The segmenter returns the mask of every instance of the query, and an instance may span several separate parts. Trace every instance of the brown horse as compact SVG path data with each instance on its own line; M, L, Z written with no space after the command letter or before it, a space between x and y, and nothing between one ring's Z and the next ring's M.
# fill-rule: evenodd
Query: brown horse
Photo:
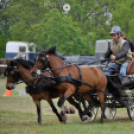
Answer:
M41 80L40 77L34 78L32 77L31 73L30 69L31 70L33 66L33 62L28 61L21 59L17 59L12 61L8 64L6 71L5 71L7 78L6 88L9 89L9 90L14 88L14 83L18 82L19 79L23 80L27 86L32 86L32 87L36 86L38 80L38 85L40 85L44 84L44 80L43 77ZM50 105L53 111L57 116L60 122L62 122L66 120L64 115L61 116L58 112L53 103L51 99L59 97L59 91L54 88L49 84L47 84L48 82L45 83L46 84L48 85L45 88L48 90L44 90L40 92L35 92L34 94L35 89L33 89L34 91L30 93L29 93L33 99L34 103L36 104L38 117L38 123L41 124L41 116L40 101L43 99L47 101ZM69 99L68 97L68 102L76 107L79 111L79 113L82 120L82 111L78 103L77 103L70 97ZM43 73L45 74L43 75L47 76L51 76L49 72L47 71Z
M45 51L41 51L41 52L38 57L35 65L32 70L32 72L37 72L38 69L44 70L45 69L48 67L49 67L55 77L68 76L72 75L71 76L76 78L79 79L80 77L80 73L81 70L82 78L82 84L79 88L77 92L78 93L83 94L83 95L88 102L91 103L93 102L91 98L91 92L95 91L97 93L101 107L101 122L103 122L104 112L105 107L104 104L104 94L106 89L107 83L107 79L105 75L100 69L93 67L80 67L80 71L79 71L78 67L75 66L77 65L66 65L63 60L63 57L57 54L55 45L49 49ZM60 92L60 98L58 102L58 106L62 108L64 103L66 99L75 94L77 87L77 85L75 84L70 83L66 82L62 82L64 83L59 83L56 87Z

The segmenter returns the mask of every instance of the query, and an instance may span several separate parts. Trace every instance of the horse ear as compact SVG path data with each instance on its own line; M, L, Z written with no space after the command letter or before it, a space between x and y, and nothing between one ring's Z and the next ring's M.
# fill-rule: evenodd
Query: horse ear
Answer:
M46 54L51 53L57 52L56 51L56 46L52 46L51 48L47 50Z

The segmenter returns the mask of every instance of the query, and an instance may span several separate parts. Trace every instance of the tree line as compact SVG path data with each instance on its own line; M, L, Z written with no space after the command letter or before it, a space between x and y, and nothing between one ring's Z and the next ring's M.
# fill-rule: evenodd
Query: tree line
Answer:
M46 49L52 46L52 45L56 45L59 52L65 55L73 55L79 54L83 55L87 54L94 55L95 41L99 39L108 39L112 37L108 36L112 26L118 25L122 28L122 32L126 34L128 38L133 40L134 36L133 35L134 27L133 15L134 1L132 0L126 1L120 0L100 0L102 1L95 0L91 1L87 0L68 0L65 2L58 0L42 0L38 1L32 0L1 0L0 5L0 57L5 57L5 48L6 42L11 40L18 41L33 42L39 46L39 50ZM63 10L63 6L66 2L69 4L71 9L67 14Z

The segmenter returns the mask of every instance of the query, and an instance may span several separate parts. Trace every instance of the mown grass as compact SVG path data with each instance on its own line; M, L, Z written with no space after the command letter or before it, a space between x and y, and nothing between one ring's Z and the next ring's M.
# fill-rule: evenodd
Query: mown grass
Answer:
M59 123L58 119L57 118L53 113L51 110L50 106L44 101L42 101L42 125L37 125L37 120L36 109L31 97L29 95L23 96L24 97L19 96L19 91L26 90L24 89L25 85L23 84L18 85L13 91L13 95L10 97L5 97L1 96L6 92L5 85L6 79L2 79L0 78L0 128L0 134L83 134L81 133L88 134L113 134L111 133L117 134L115 133L122 134L133 134L134 126L134 122L133 122L129 119L127 114L126 109L118 109L117 112L115 119L111 121L105 119L103 124L99 124L100 116L100 109L98 115L95 121L90 123L84 124L82 124L82 123L77 114L77 113L73 115L69 115L68 119L67 124L64 125ZM70 106L71 105L66 102L66 104L69 108ZM54 100L55 106L57 102L57 99ZM59 107L58 110L60 110Z

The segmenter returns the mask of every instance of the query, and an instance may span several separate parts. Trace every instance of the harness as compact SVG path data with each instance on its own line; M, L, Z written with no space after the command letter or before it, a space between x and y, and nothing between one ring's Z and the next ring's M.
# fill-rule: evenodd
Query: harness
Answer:
M60 69L60 70L56 76L57 77L50 77L44 76L44 78L48 80L55 86L60 84L61 83L67 82L65 83L71 83L77 86L75 92L74 96L75 95L79 92L78 91L82 85L85 85L93 89L94 89L94 91L98 90L98 91L102 92L106 95L108 94L104 91L95 87L91 86L90 84L84 83L84 82L82 78L82 73L80 67L76 64L64 64L63 66L52 69L50 69L51 71L54 70ZM72 75L70 71L69 66L71 66L74 65L77 67L79 74L79 78L72 77ZM65 67L67 67L69 74L69 76L59 76L59 75ZM48 59L48 57L45 58L45 61L47 61L46 59ZM38 69L40 68L36 65L36 66ZM45 65L45 64L46 63L42 64Z
M26 91L26 93L31 94L37 94L41 92L47 91L51 92L55 92L53 91L57 92L58 90L51 85L46 83L45 84L35 85L37 86L29 85L25 87Z
M58 91L57 89L52 86L54 85L51 85L45 82L45 84L39 84L40 80L44 79L44 77L40 76L40 78L38 80L36 78L38 77L35 77L28 79L24 81L21 80L20 77L19 71L17 70L17 66L9 66L6 68L11 70L10 71L11 74L13 78L14 76L14 80L13 81L9 80L6 81L14 84L18 84L31 81L31 84L25 87L26 91L26 93L31 94L36 94L44 91L48 91L52 93L54 90L55 92ZM9 75L7 70L5 72L5 76L8 76ZM51 76L52 76L49 70L47 70ZM35 83L34 84L35 80L37 80L37 82ZM14 69L16 70L13 70Z

